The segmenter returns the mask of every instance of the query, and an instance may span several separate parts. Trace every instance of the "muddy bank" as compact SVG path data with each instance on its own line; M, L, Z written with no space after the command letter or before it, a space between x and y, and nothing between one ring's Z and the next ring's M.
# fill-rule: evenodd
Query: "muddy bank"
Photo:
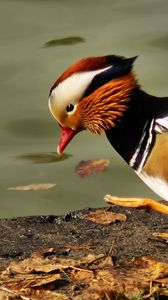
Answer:
M113 267L118 268L127 268L131 260L141 257L148 257L160 262L168 263L168 246L167 239L158 236L158 234L168 232L168 217L159 213L142 209L123 208L118 206L110 206L112 207L101 209L85 209L60 216L40 216L24 217L9 219L4 219L0 220L0 270L4 270L11 261L22 261L31 255L35 252L42 251L42 249L53 248L51 257L55 257L78 260L89 255L110 255ZM113 220L113 213L115 217Z

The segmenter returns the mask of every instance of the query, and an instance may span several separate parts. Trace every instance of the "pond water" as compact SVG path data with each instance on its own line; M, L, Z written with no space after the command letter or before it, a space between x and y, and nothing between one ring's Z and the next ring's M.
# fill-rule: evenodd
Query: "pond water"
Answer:
M55 153L59 137L60 130L50 113L48 109L48 94L51 86L59 74L74 61L80 58L94 55L117 54L128 56L140 55L136 63L136 70L140 81L144 89L150 93L162 96L168 94L167 80L168 74L168 61L167 57L168 45L168 0L144 0L140 1L130 0L106 0L102 1L94 0L76 1L78 0L0 0L0 83L1 103L0 118L1 122L0 131L0 217L6 217L42 214L59 214L88 206L93 207L104 206L103 197L107 193L119 196L147 196L159 198L147 188L111 147L105 136L94 136L86 132L79 134L74 139L66 150L66 155L59 159ZM105 158L110 159L110 165L105 172L94 174L85 178L80 178L75 172L75 166L82 160L94 159ZM13 187L41 183L52 183L57 185L47 190L25 191L12 190L8 188Z

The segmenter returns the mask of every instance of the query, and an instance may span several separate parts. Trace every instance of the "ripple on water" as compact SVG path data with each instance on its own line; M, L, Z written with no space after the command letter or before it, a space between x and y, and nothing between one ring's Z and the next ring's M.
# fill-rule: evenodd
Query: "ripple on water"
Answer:
M159 37L155 39L151 39L153 40L149 41L150 45L154 46L155 47L161 48L168 49L168 37L166 34L165 36Z
M22 137L26 139L36 139L52 137L54 136L55 138L55 125L52 121L42 118L27 118L22 119L17 119L12 121L5 125L5 129L13 136L18 137Z

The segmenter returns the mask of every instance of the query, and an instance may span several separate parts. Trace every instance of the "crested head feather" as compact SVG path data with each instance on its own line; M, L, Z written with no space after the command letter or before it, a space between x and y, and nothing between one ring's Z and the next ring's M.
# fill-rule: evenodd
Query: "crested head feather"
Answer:
M130 71L134 62L137 57L137 56L129 58L126 58L122 56L114 55L107 55L105 56L101 56L93 57L83 58L77 61L73 64L65 71L63 73L54 83L50 90L50 94L48 95L51 95L52 91L63 81L72 75L76 73L80 73L84 72L95 71L100 69L104 69L110 66L115 66L116 75L120 76L124 75Z
M55 82L51 88L50 93L51 95L52 90L56 88L60 83L72 75L76 73L78 73L90 71L96 71L96 70L108 67L111 64L107 62L104 56L101 57L95 57L83 58L79 60L74 63L65 71L63 73Z

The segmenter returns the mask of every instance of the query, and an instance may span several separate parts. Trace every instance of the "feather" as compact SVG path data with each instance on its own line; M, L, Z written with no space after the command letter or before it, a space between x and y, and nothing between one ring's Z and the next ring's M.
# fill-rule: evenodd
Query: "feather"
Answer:
M155 122L155 126L154 128L157 133L164 133L168 131L168 116L165 117L156 119Z

